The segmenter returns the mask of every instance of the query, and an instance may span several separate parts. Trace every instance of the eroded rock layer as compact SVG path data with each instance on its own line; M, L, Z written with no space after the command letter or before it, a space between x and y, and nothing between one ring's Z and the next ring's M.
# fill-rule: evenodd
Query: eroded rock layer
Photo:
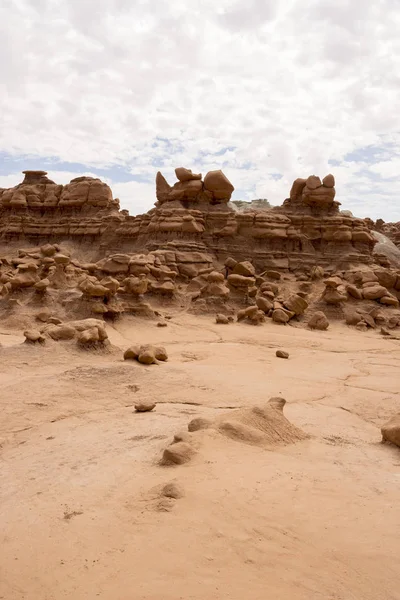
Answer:
M239 260L251 260L257 269L275 268L292 271L318 265L337 265L344 268L350 265L371 263L374 240L367 221L344 215L339 212L339 203L335 201L335 183L332 174L322 180L315 176L295 181L288 199L281 206L268 210L236 212L229 201L234 188L221 171L211 171L203 178L182 167L175 170L178 181L171 187L160 172L156 178L157 205L145 215L133 216L119 209L119 201L113 198L111 189L99 179L79 177L64 186L49 180L44 171L26 171L24 181L12 189L0 190L0 239L4 241L24 240L37 244L70 240L92 247L95 240L99 258L113 252L147 252L161 250L175 253L175 262L188 265L186 269L188 276L196 274L198 264L204 265L214 261L222 263L229 257Z

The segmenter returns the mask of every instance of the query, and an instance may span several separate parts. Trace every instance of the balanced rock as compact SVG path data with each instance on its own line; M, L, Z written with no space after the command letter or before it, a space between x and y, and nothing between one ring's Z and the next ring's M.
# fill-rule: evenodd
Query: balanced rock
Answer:
M229 201L233 191L234 191L234 187L226 177L220 169L215 171L211 171L207 173L204 179L204 186L205 190L212 193L214 199L218 200L222 200Z

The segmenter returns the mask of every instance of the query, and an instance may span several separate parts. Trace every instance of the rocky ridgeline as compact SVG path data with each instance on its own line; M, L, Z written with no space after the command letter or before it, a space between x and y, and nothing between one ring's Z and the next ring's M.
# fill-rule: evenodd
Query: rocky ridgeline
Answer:
M134 252L171 251L179 254L181 264L187 264L188 276L192 276L200 253L215 261L224 262L229 256L238 261L249 260L260 270L270 268L294 272L317 265L329 267L336 264L342 267L357 264L372 264L374 240L367 221L341 214L335 196L334 178L330 174L322 181L316 176L295 180L289 197L282 206L271 209L237 211L230 202L233 186L221 171L208 172L204 178L184 168L177 168L176 173L178 181L171 187L159 172L156 178L156 206L145 215L131 216L125 211L119 211L119 201L113 199L111 189L98 179L79 177L64 186L54 184L42 171L26 171L24 181L14 188L0 191L0 240L8 243L25 241L36 245L74 241L86 249L98 249L98 259L112 252L130 253Z

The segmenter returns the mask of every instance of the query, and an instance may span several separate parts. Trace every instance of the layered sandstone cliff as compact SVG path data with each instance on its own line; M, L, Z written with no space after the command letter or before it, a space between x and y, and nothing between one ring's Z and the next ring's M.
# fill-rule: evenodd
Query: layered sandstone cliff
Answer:
M251 260L258 269L276 268L293 271L316 265L328 265L371 264L374 241L366 221L341 214L335 198L335 180L330 174L322 181L316 176L295 180L289 197L282 206L267 210L252 210L237 212L229 202L234 188L221 171L212 171L202 179L201 174L193 174L189 169L177 168L176 173L178 181L171 187L160 172L156 178L156 206L145 215L129 216L126 211L119 211L119 201L113 199L111 189L97 178L79 177L64 186L51 182L43 171L27 171L23 182L12 189L0 190L0 239L4 241L23 240L37 244L72 240L85 246L97 247L99 258L111 252L145 252L161 250L179 253L181 260L186 254L186 264L198 264L199 254L206 254L207 258L222 263L229 257L239 260Z

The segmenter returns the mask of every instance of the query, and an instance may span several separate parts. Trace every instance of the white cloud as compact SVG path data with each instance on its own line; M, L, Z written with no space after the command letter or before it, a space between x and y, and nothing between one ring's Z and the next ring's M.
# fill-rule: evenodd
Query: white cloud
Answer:
M343 162L345 155L370 144L387 150L386 160L394 157L388 141L400 142L400 118L397 108L400 97L400 13L397 0L370 2L342 0L289 0L279 3L272 0L219 0L158 0L156 4L149 0L5 0L0 4L0 79L5 91L0 96L0 150L18 155L27 153L97 167L119 164L148 179L148 183L114 184L114 192L131 211L134 204L148 210L154 202L155 160L173 184L173 167L182 165L201 171L223 167L242 197L263 196L278 204L287 196L293 178L313 173L323 176L332 169L337 176L338 194L345 208L353 209L363 202L374 214L397 219L398 173L394 173L394 164L362 165ZM329 167L329 159L341 160L341 169ZM397 178L384 188L379 177ZM358 170L371 172L367 186ZM278 181L271 176L278 173L284 176ZM219 157L224 148L231 149Z

